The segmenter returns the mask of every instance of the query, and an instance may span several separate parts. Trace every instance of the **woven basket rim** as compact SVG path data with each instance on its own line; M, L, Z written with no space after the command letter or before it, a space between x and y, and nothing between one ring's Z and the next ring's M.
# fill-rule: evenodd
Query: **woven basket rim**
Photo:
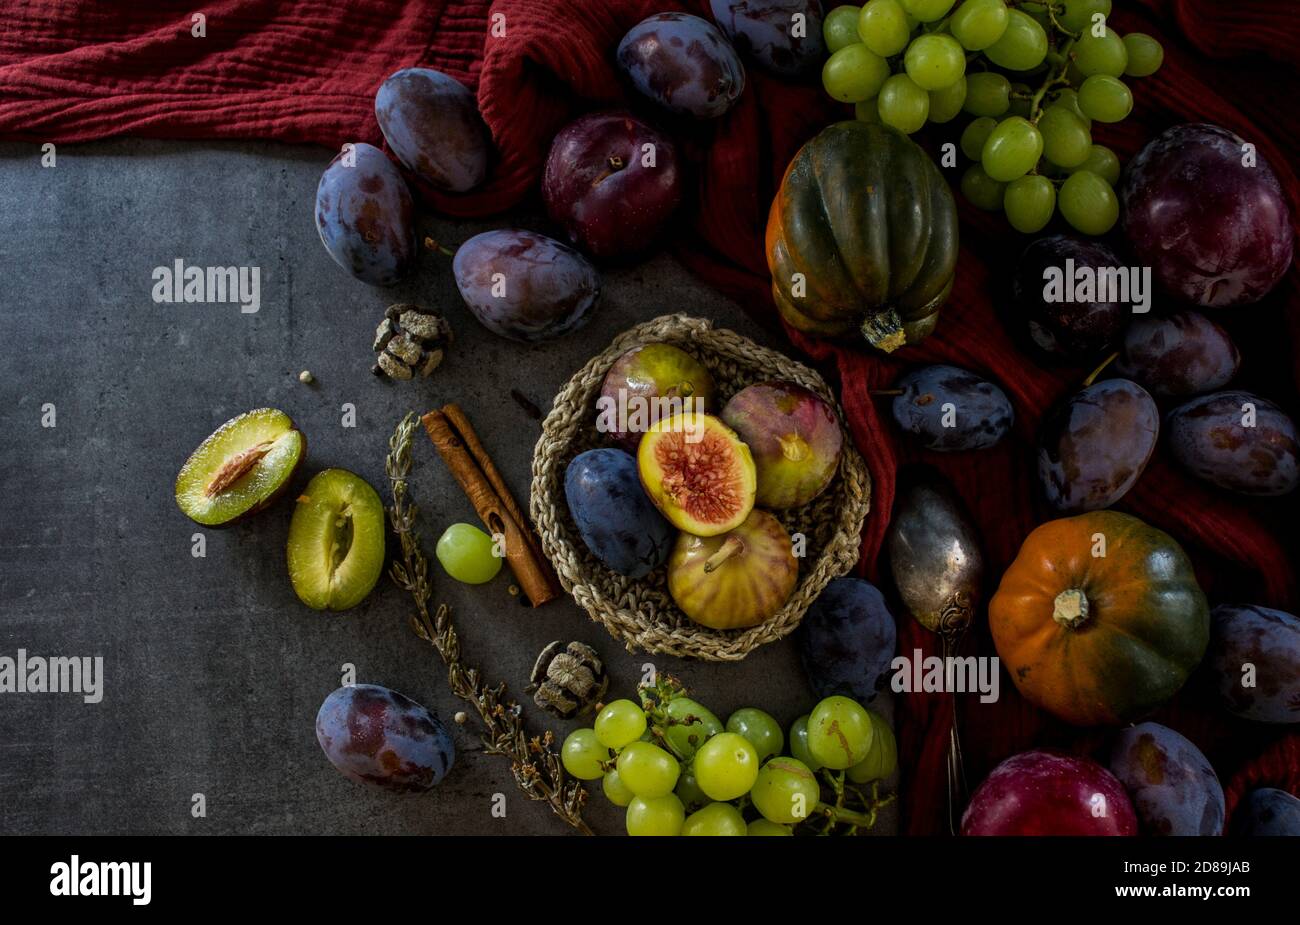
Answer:
M785 637L797 627L807 609L831 580L849 573L859 558L861 527L870 509L871 481L865 462L852 441L842 409L828 385L816 371L729 329L714 327L711 320L680 313L659 316L623 332L572 376L555 397L533 454L530 512L544 551L557 573L564 588L590 616L628 649L712 661L738 661L760 646ZM840 464L826 492L842 494L832 534L816 558L801 563L799 581L789 600L775 616L755 627L738 630L714 630L683 619L680 627L657 618L652 601L642 601L636 609L624 608L606 594L593 570L605 568L592 562L580 539L570 543L560 526L568 515L562 487L571 447L583 429L592 426L588 411L610 367L623 354L634 347L658 342L687 343L692 349L761 371L761 378L791 380L817 393L835 407L844 435Z

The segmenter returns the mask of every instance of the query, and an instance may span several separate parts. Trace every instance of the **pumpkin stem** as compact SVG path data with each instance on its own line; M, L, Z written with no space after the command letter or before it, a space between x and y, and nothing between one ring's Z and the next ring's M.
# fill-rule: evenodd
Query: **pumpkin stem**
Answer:
M735 533L728 535L718 550L707 559L704 566L704 574L710 574L718 568L734 555L743 549L744 543Z
M1078 589L1067 589L1057 595L1054 602L1053 619L1060 625L1068 629L1075 629L1087 621L1089 610L1088 601L1084 593Z
M889 308L865 319L860 328L862 335L875 347L885 352L890 353L906 344L906 335L900 318L896 310Z

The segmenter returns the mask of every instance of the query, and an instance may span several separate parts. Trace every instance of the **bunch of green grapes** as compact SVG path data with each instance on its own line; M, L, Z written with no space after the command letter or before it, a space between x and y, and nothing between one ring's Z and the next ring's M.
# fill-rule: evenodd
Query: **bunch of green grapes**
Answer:
M834 99L855 104L857 119L884 123L910 135L928 123L949 123L962 114L973 117L960 134L960 149L972 161L959 184L965 197L981 209L1004 210L1011 225L1025 234L1040 231L1057 211L1078 231L1095 236L1109 231L1119 215L1115 187L1121 168L1114 151L1092 141L1093 124L1121 122L1133 109L1133 95L1122 77L1147 77L1161 66L1164 51L1155 39L1142 33L1118 34L1107 25L1112 0L870 0L862 6L837 6L824 19L824 37L831 53L823 69L823 85Z
M791 725L788 740L778 722L764 711L750 707L735 711L724 726L710 710L692 699L670 678L641 690L641 705L622 698L600 707L592 727L574 730L561 745L561 760L568 773L581 780L600 781L607 800L625 809L628 835L793 835L795 827L806 822L823 830L871 828L879 809L893 799L878 797L878 783L892 774L896 765L896 745L890 725L848 697L828 697ZM860 788L872 784L869 796Z

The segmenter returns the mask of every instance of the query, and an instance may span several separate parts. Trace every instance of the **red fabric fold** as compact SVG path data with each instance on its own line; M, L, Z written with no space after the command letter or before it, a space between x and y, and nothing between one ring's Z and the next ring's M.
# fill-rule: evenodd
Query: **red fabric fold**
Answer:
M624 31L648 14L677 8L709 16L706 0L357 0L214 0L204 5L206 37L193 36L193 4L169 1L129 6L54 0L10 0L0 11L0 138L45 142L80 141L127 133L153 137L262 138L337 146L347 140L380 143L372 96L388 72L419 63L445 70L475 89L498 152L492 176L484 188L463 196L421 191L436 210L456 217L496 214L532 196L554 132L579 111L630 104L613 65L613 50ZM874 476L873 511L864 529L861 572L882 580L879 552L887 528L896 470L911 461L933 464L950 477L985 538L990 593L1029 529L1052 515L1035 500L1034 435L1041 414L1078 384L1084 369L1042 367L1015 346L998 314L1014 254L1025 243L998 218L963 207L963 244L955 290L934 336L887 358L853 344L829 344L789 331L793 343L838 378L852 433ZM1121 126L1096 126L1096 135L1128 159L1149 136L1178 121L1224 124L1255 144L1277 171L1300 219L1300 192L1291 155L1300 145L1294 110L1300 21L1287 5L1258 0L1225 6L1217 0L1144 0L1139 7L1116 4L1115 28L1152 33L1166 46L1166 64L1156 76L1134 82L1137 111ZM852 115L829 101L818 84L783 84L750 67L748 90L727 117L701 125L671 125L694 169L695 196L680 220L672 249L692 270L776 328L762 246L768 207L785 166L798 147L831 119ZM1295 542L1296 503L1233 498L1184 476L1161 453L1120 506L1173 534L1187 547L1213 600L1237 600L1296 610L1296 580L1286 549ZM948 361L1001 382L1016 407L1013 438L984 453L942 455L918 451L885 422L887 408L870 391L888 386L906 366ZM1259 306L1216 313L1244 347L1243 383L1295 413L1300 372L1300 272L1294 269L1281 287ZM962 703L962 726L972 784L1001 759L1036 742L1099 750L1105 735L1068 729L1026 704L1006 682L998 704ZM925 834L943 829L945 698L913 694L899 701L905 831ZM1248 779L1250 761L1279 734L1230 720L1188 690L1160 715L1204 747L1225 779ZM900 612L900 648L934 651L933 639ZM995 654L982 624L967 645L981 654ZM921 136L930 149L955 136L939 126Z

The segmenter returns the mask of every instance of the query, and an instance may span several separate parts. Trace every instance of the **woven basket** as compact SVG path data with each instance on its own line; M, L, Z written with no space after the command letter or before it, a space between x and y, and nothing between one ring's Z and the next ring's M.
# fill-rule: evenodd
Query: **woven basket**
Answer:
M762 625L741 630L713 630L694 623L677 608L668 592L664 566L638 580L622 576L605 567L587 550L567 509L563 485L568 463L580 452L610 443L595 427L596 403L606 372L624 352L644 344L664 342L677 346L701 362L713 376L722 403L744 386L773 378L793 381L819 394L839 410L831 390L816 372L727 329L714 329L709 321L679 314L662 316L623 333L575 374L558 394L545 421L533 458L530 512L547 555L565 588L590 615L629 649L714 661L738 661L758 646L788 636L829 581L847 573L858 560L860 530L870 505L870 479L863 459L846 436L839 468L828 488L814 501L800 508L774 513L786 528L806 536L805 556L800 563L800 582L782 610Z

